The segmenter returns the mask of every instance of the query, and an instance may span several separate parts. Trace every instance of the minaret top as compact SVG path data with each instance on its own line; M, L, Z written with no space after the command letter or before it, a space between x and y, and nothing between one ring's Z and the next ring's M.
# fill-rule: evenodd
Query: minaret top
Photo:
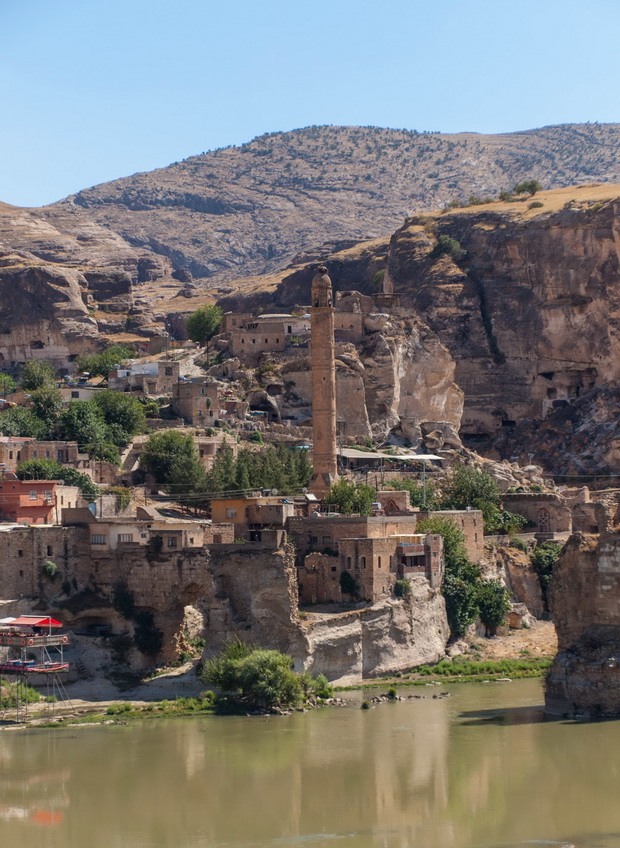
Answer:
M333 307L333 302L332 285L331 280L327 273L327 267L321 264L317 269L312 281L312 293L311 297L312 307Z

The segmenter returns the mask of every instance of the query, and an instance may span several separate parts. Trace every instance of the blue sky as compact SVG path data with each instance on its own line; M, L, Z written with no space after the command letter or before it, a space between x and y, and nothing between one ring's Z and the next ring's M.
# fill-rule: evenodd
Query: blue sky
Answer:
M316 124L356 124L444 131L504 132L558 123L594 121L620 123L620 2L607 0L374 0L107 0L0 0L0 98L3 120L0 135L0 200L18 205L41 205L103 181L162 166L215 147L242 143L262 133Z

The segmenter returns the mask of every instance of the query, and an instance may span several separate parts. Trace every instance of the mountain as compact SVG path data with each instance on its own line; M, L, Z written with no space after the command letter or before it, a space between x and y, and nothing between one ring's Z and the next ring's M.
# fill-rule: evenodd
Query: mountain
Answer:
M423 133L370 127L314 127L261 136L244 145L207 152L159 170L138 174L86 189L58 203L32 211L33 216L62 231L97 224L121 238L129 252L154 253L168 258L177 270L188 268L196 278L209 278L210 285L247 275L268 273L285 267L299 251L322 245L391 234L410 214L440 208L455 198L466 201L470 195L492 196L524 179L538 179L545 189L592 182L620 182L620 125L581 124L556 126L497 135Z

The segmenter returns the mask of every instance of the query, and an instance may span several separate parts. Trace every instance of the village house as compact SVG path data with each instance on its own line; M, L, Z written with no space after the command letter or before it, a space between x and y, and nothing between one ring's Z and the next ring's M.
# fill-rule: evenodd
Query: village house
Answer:
M131 360L110 371L108 375L108 386L115 391L137 393L150 397L157 397L173 394L180 377L180 362L169 360L147 361Z
M432 588L440 588L444 572L443 537L436 534L409 534L378 538L361 538L341 539L337 553L309 553L298 567L298 576L300 604L338 602L356 597L373 603L392 594L397 580L414 576L424 576ZM347 575L347 581L342 580L343 575Z
M57 481L41 480L19 480L12 475L5 475L0 481L0 520L20 524L60 524L62 519L62 510L66 508L75 508L82 502L79 487L63 485Z
M173 409L174 413L184 419L187 424L199 427L213 426L215 422L220 420L222 413L220 408L218 384L210 377L198 377L194 378L184 378L175 384L173 395Z
M88 527L90 532L90 546L93 553L115 551L126 545L131 546L148 546L152 553L166 552L171 553L185 549L198 548L213 544L231 544L234 540L234 526L230 523L199 522L180 519L166 519L153 508L138 506L129 513L117 516L110 515L96 516L89 508L67 509L63 511L62 518L64 526L75 526Z
M231 339L231 352L244 361L257 361L261 354L268 352L282 352L295 341L307 342L310 332L310 315L304 315L300 317L287 314L264 314L256 317L248 316L243 316L244 320L233 326L233 316L225 324Z

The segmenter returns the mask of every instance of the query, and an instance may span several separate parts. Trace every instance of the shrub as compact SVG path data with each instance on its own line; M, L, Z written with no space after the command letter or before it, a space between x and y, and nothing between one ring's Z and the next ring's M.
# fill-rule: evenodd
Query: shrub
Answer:
M446 235L440 235L436 244L430 254L431 259L436 259L443 255L449 255L453 260L458 262L460 260L466 255L466 251L463 249L458 241Z
M385 269L381 269L376 272L373 276L372 281L372 286L373 290L378 290L382 288L383 282L385 275Z
M363 700L361 704L361 709L364 710L368 710L372 707L369 700Z
M247 645L238 639L226 645L220 655L206 664L201 676L204 681L215 686L234 698L254 707L265 709L298 705L302 699L302 688L299 677L292 670L293 661L291 657L275 650L266 650Z
M528 205L528 209L540 208L544 206L543 202L537 201L536 201L529 204Z
M532 196L538 191L542 189L541 183L537 180L531 179L516 184L513 189L514 194L528 193Z
M106 490L106 494L111 494L115 495L115 508L117 513L121 512L128 507L132 500L132 493L131 489L123 487L110 487Z
M519 538L515 538L510 541L510 546L516 549L524 552L528 552L528 547L527 543L523 540Z
M508 202L512 202L513 200L513 193L509 191L503 190L501 191L500 191L498 196L500 201Z
M58 569L57 564L50 560L46 560L42 565L41 569L43 574L49 578L53 580L58 574Z
M262 435L260 431L253 431L248 437L248 441L259 444L264 444L264 440Z
M535 548L531 556L532 565L538 576L545 605L548 608L548 592L552 577L553 569L560 555L561 549L557 543L549 542L544 542Z
M351 573L347 571L343 571L340 575L340 587L343 594L351 596L355 596L357 594L358 588L357 582Z
M398 696L397 695L397 691L394 687L390 687L387 693L387 697L391 700L396 700Z
M497 628L505 622L510 606L509 595L504 584L497 580L482 580L477 586L477 600L480 619L484 625L488 635L495 634Z
M394 593L396 597L403 598L409 597L411 594L411 584L409 580L405 578L397 580L394 587Z

